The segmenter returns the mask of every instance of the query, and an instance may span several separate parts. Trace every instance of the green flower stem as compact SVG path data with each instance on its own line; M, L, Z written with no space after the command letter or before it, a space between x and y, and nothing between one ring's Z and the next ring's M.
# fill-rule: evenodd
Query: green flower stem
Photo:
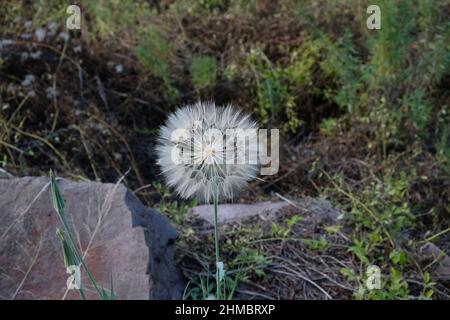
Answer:
M216 299L221 299L221 281L219 272L218 264L220 260L219 253L219 240L218 219L218 197L217 194L214 198L214 221L215 241L216 271Z

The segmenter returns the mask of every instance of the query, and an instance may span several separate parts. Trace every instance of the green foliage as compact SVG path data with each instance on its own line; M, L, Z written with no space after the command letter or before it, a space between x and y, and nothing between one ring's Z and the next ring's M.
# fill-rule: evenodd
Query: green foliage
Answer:
M366 283L368 279L365 275L363 276L358 275L353 269L343 268L341 272L349 281L357 284L357 288L354 293L354 298L361 300L390 300L407 299L411 298L408 283L405 281L401 271L391 268L388 276L381 274L380 283L380 288L368 289ZM432 290L427 293L428 294L432 294Z
M437 126L435 122L442 122L441 117L432 117L437 114L440 101L436 101L435 94L439 84L450 71L450 24L439 14L445 7L443 2L435 1L411 0L399 2L384 0L377 3L381 7L382 17L382 28L375 31L367 30L365 23L361 23L361 32L347 28L337 37L332 35L326 25L319 25L309 19L312 37L306 38L300 48L304 69L308 70L308 66L315 66L317 75L322 73L325 80L323 92L328 99L334 102L342 109L347 111L348 116L368 123L372 123L381 128L375 137L382 147L382 154L386 156L390 145L400 146L408 144L418 136L424 145L429 145L431 137L439 137L435 140L439 144L439 138L447 139L446 129L442 126ZM296 78L306 81L309 76ZM299 67L305 75L309 74ZM357 5L354 10L361 10ZM437 128L433 133L431 128Z
M210 272L208 271L206 275L201 275L201 274L194 278L190 279L188 283L185 288L183 295L183 300L191 299L192 300L214 300L214 286L211 284L214 283L214 279L210 279Z
M217 62L215 58L210 56L201 56L195 57L192 61L190 71L191 71L192 81L196 89L199 90L209 87L213 86L215 82L217 74Z
M280 115L285 117L287 121L283 126L284 131L296 132L302 122L297 116L295 100L295 96L290 94L285 70L279 66L273 65L264 53L259 49L255 48L250 51L247 57L247 64L251 69L256 81L256 98L257 112L263 124L274 124L275 120L280 121ZM291 68L290 73L297 74Z
M260 250L243 246L241 250L237 256L232 261L231 265L239 268L237 269L244 270L245 267L247 272L242 272L242 279L246 280L253 274L260 278L267 276L265 270L269 264L269 260L267 258Z
M203 8L209 10L209 11L213 11L215 9L224 9L226 6L226 0L197 0L199 5Z
M269 123L276 113L280 111L285 96L287 92L287 87L282 82L282 72L274 66L272 64L261 50L256 48L251 50L247 58L247 63L252 70L256 78L256 100L258 108L258 114L264 124Z
M401 172L399 173L387 173L383 180L376 180L356 193L345 190L342 185L342 181L338 176L334 179L340 182L335 184L335 190L350 201L349 210L343 217L353 229L352 234L352 243L347 250L355 256L361 265L363 275L359 275L351 269L340 270L349 280L358 284L354 294L356 299L409 299L411 295L408 285L401 272L410 265L409 251L401 247L401 234L414 227L415 217L407 199L409 189L416 177L415 172L409 173ZM388 277L382 276L381 289L375 289L369 290L366 285L366 277L365 268L372 265L380 266L381 270L391 270ZM424 290L421 295L422 298L429 298L433 293L428 280L424 277Z
M195 277L191 278L188 282L185 288L183 295L183 300L216 300L215 295L215 286L212 284L216 281L210 277L211 272L207 269L204 274L200 274ZM238 283L241 279L241 275L238 271L233 277L229 276L226 276L223 282L223 300L232 300L234 296Z
M364 85L364 81L362 81L364 65L362 63L354 46L354 39L352 34L347 30L344 35L337 41L332 41L327 35L323 34L316 40L317 45L321 47L323 52L323 57L320 66L326 76L333 78L335 83L326 86L325 92L326 96L333 101L342 109L347 110L350 116L359 115L361 106L361 99L364 99L364 95L360 96L360 92Z
M151 15L149 11L147 2L143 0L106 0L94 1L84 0L82 3L82 9L86 8L89 14L90 22L89 26L91 32L90 36L92 41L99 38L104 38L116 33L120 33L125 29L131 29L130 31L137 33L145 29L146 22L150 19Z
M372 85L376 86L384 84L392 85L404 80L408 55L408 50L413 40L412 33L415 28L415 17L414 6L411 1L407 1L395 2L387 0L378 2L383 16L382 28L368 39L370 54L370 58L369 65Z
M414 125L417 133L423 138L427 138L429 133L427 127L431 120L433 107L431 102L427 100L425 92L421 89L417 89L410 94L404 97L403 102L404 105L409 118Z
M337 124L337 122L335 118L326 118L328 119L323 119L320 125L320 132L326 136L332 136L334 130Z
M387 175L383 181L374 182L367 186L356 196L338 187L340 192L347 196L351 202L351 211L346 217L349 221L354 224L356 232L361 232L364 242L368 241L370 249L367 253L376 252L376 248L385 242L391 242L391 246L402 230L413 226L414 220L409 203L406 198L406 194L414 175L408 175L403 172L397 176Z
M319 240L311 239L302 239L302 242L306 244L310 249L315 250L322 251L328 248L329 244L325 237L324 236L320 236Z
M391 251L390 255L389 256L390 259L394 264L402 266L406 265L408 262L408 256L406 251L400 250L394 249L396 250Z
M224 251L233 252L233 258L229 261L227 269L222 282L222 291L221 296L225 299L232 299L239 282L243 280L247 280L254 276L261 278L266 276L265 271L270 262L261 250L250 245L250 241L262 235L259 225L248 228L241 226L231 232L232 237L227 240ZM157 208L160 212L167 215L176 226L179 231L183 236L183 241L187 242L190 240L196 241L197 237L188 222L188 210L197 205L195 199L188 203L180 203L176 200L172 200L173 196L169 189L158 181L154 181L152 185L156 192L160 198ZM209 268L209 259L213 260L213 257L208 255L200 256L193 252L193 254L203 267L203 271L189 278L184 294L184 299L204 300L215 299L216 289L214 277ZM292 228L296 222L300 220L299 216L295 216L288 220L288 227ZM212 239L208 239L208 243L213 243Z
M187 219L186 215L189 209L193 207L197 204L196 200L194 199L188 203L180 203L176 200L170 201L173 197L168 187L162 184L158 181L153 181L152 185L160 197L160 201L157 208L160 212L166 214L177 224L183 224Z
M404 279L402 272L392 267L388 275L381 274L380 289L373 289L369 290L366 285L367 277L358 275L353 269L346 268L342 268L341 272L349 281L357 284L357 288L353 296L357 299L374 300L389 300L408 299L412 298L408 284ZM423 288L418 298L426 300L431 298L434 293L433 288L435 283L431 282L429 273L425 272L423 275Z
M291 234L292 230L297 223L303 220L303 217L299 215L295 215L286 220L286 226L273 222L272 223L272 235L275 237L286 238Z
M408 284L404 279L402 272L396 269L392 268L389 274L389 276L385 281L382 277L381 285L381 289L370 290L363 289L363 287L359 287L359 289L355 295L356 299L361 299L366 298L372 300L391 300L406 299L410 298L410 294Z
M18 0L8 1L8 4L3 6L0 12L0 21L2 21L2 29L1 31L4 35L9 34L14 35L19 31L23 31L23 26L26 21L32 21L33 25L33 28L46 26L49 22L55 22L59 24L64 24L66 15L65 9L67 6L67 2L62 0L43 0L27 3L26 1ZM30 31L29 29L24 32Z
M433 287L434 287L436 283L432 282L431 279L430 275L428 272L424 272L423 275L423 288L421 294L419 298L423 300L430 300L432 297L434 293Z
M313 86L313 74L320 60L320 55L322 47L318 41L314 41L308 38L305 38L302 43L300 47L294 49L290 54L290 61L289 65L285 69L285 73L288 80L293 86L302 87L309 86Z
M368 257L370 245L370 243L366 243L363 241L356 239L354 239L354 241L353 245L349 246L348 251L354 254L359 261L363 263L368 265L370 262Z
M173 49L166 37L165 32L155 24L147 22L153 21L151 11L149 10L147 1L140 0L136 1L128 0L123 1L86 1L86 6L90 15L91 20L89 24L91 39L93 40L110 37L112 35L134 33L134 50L143 67L154 75L162 79L163 83L163 90L164 98L171 103L175 103L179 96L178 90L174 84L171 64L174 59Z
M73 266L78 266L86 273L90 282L101 300L114 300L115 295L113 288L112 277L111 280L111 288L109 291L98 285L88 268L84 260L82 252L78 246L78 242L75 241L76 238L67 218L65 210L65 203L60 191L54 175L52 171L50 171L50 179L52 198L54 208L58 215L62 224L62 229L58 229L57 233L60 239L66 268ZM82 299L86 299L86 288L83 283L80 283L80 287L78 290Z
M164 94L166 99L172 102L177 99L179 94L177 89L174 86L171 74L170 64L172 57L172 49L170 44L161 31L154 27L151 26L146 29L145 34L136 48L136 53L143 66L160 78L162 78L165 88L164 89Z

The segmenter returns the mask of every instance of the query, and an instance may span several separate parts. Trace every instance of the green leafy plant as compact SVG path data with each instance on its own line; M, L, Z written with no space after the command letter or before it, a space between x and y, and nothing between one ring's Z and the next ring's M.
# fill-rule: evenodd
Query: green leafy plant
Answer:
M306 244L310 249L315 250L322 251L328 248L329 244L325 237L324 236L320 236L319 240L311 239L302 239L302 242Z
M212 285L210 277L210 272L207 268L204 274L200 274L190 279L184 291L183 295L183 299L202 300L216 300L217 294L214 290L216 288ZM232 300L236 289L238 284L241 279L241 275L238 271L233 277L226 275L223 281L223 285L221 288L221 295L222 299L228 300Z
M138 57L144 67L145 67L163 80L165 98L172 102L176 100L179 94L178 91L174 85L171 73L170 63L173 56L172 48L169 42L161 31L154 26L149 26L143 34L140 41L135 50Z
M321 133L327 136L332 136L334 130L337 124L337 123L336 119L332 118L326 118L328 119L323 119L320 125L320 129Z
M217 74L217 62L215 58L210 56L201 56L195 57L192 61L190 71L191 71L192 81L197 90L200 90L214 85Z
M226 7L227 1L225 0L198 0L198 4L201 5L199 6L210 11L212 11L216 9L222 9Z
M189 202L184 202L180 203L174 199L172 202L173 196L169 188L165 186L158 181L153 181L152 185L160 197L159 203L157 208L160 212L168 215L176 224L181 225L186 221L186 215L189 209L195 207L197 203L196 199L193 199Z
M297 117L295 99L293 95L289 92L289 87L286 78L286 73L284 69L279 66L273 64L267 57L261 49L257 48L253 48L247 56L247 64L251 69L256 81L256 98L257 112L263 124L271 124L280 119L280 115L285 116L287 121L283 126L284 131L296 132L303 122ZM295 73L295 70L290 70L290 73Z
M287 226L273 222L272 223L272 235L275 237L285 238L288 237L292 230L295 225L302 220L303 220L303 217L299 215L294 215L287 220L286 225Z
M72 228L69 224L65 210L65 205L64 200L60 192L54 175L52 171L50 171L51 190L53 203L55 209L62 224L62 229L58 229L57 233L61 241L62 248L66 269L72 266L77 266L86 273L89 280L101 300L113 300L115 297L112 280L111 281L111 287L109 291L98 285L86 264L80 249L76 241ZM86 299L86 288L80 281L80 286L78 290L82 299Z

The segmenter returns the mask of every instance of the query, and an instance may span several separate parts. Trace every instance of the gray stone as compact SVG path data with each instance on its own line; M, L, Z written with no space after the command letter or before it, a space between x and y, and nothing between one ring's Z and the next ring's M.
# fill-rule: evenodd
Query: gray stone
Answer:
M263 202L259 202L254 204L219 204L218 219L219 223L226 223L237 222L255 216L259 216L264 219L271 217L283 208L289 205L287 202L278 202L267 201ZM214 214L214 209L213 205L200 205L193 208L193 214L197 216L211 224L213 224Z
M14 178L14 176L4 169L0 167L0 179L7 179Z
M292 206L294 207L302 213L311 213L310 216L314 223L318 224L326 222L336 222L340 213L340 211L332 206L326 199L303 198L293 201L289 200L276 202L270 201L259 202L252 204L219 204L218 219L220 224L238 222L252 217L257 216L264 220L270 219L287 207ZM213 224L214 210L213 205L200 205L195 207L194 206L192 213L208 223Z
M85 261L98 283L108 289L112 278L117 299L173 299L180 298L184 285L182 278L174 262L172 245L177 236L177 232L170 224L166 217L145 206L121 184L105 184L93 182L74 182L59 178L58 184L66 203L66 211L82 249L86 253ZM53 208L48 177L26 177L22 178L0 179L0 299L80 299L77 290L66 290L67 277L59 238L55 231L62 226L58 216ZM82 270L82 283L89 288L86 277ZM96 294L90 293L88 298L96 298Z
M450 281L450 257L446 253L433 243L429 242L420 248L420 251L422 258L427 259L433 263L430 274L432 278L436 281Z

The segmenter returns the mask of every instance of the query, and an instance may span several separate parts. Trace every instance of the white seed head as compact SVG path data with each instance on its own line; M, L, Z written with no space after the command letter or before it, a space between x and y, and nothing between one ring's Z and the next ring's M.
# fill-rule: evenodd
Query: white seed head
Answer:
M219 107L212 103L198 103L184 107L171 114L166 122L160 129L156 150L158 158L157 162L160 167L167 184L175 189L179 196L183 198L190 198L194 197L201 202L212 202L216 194L220 198L231 198L252 179L256 177L258 169L258 163L249 159L255 159L258 149L256 124L246 115L229 105L225 107ZM238 139L239 133L246 132L246 139Z

